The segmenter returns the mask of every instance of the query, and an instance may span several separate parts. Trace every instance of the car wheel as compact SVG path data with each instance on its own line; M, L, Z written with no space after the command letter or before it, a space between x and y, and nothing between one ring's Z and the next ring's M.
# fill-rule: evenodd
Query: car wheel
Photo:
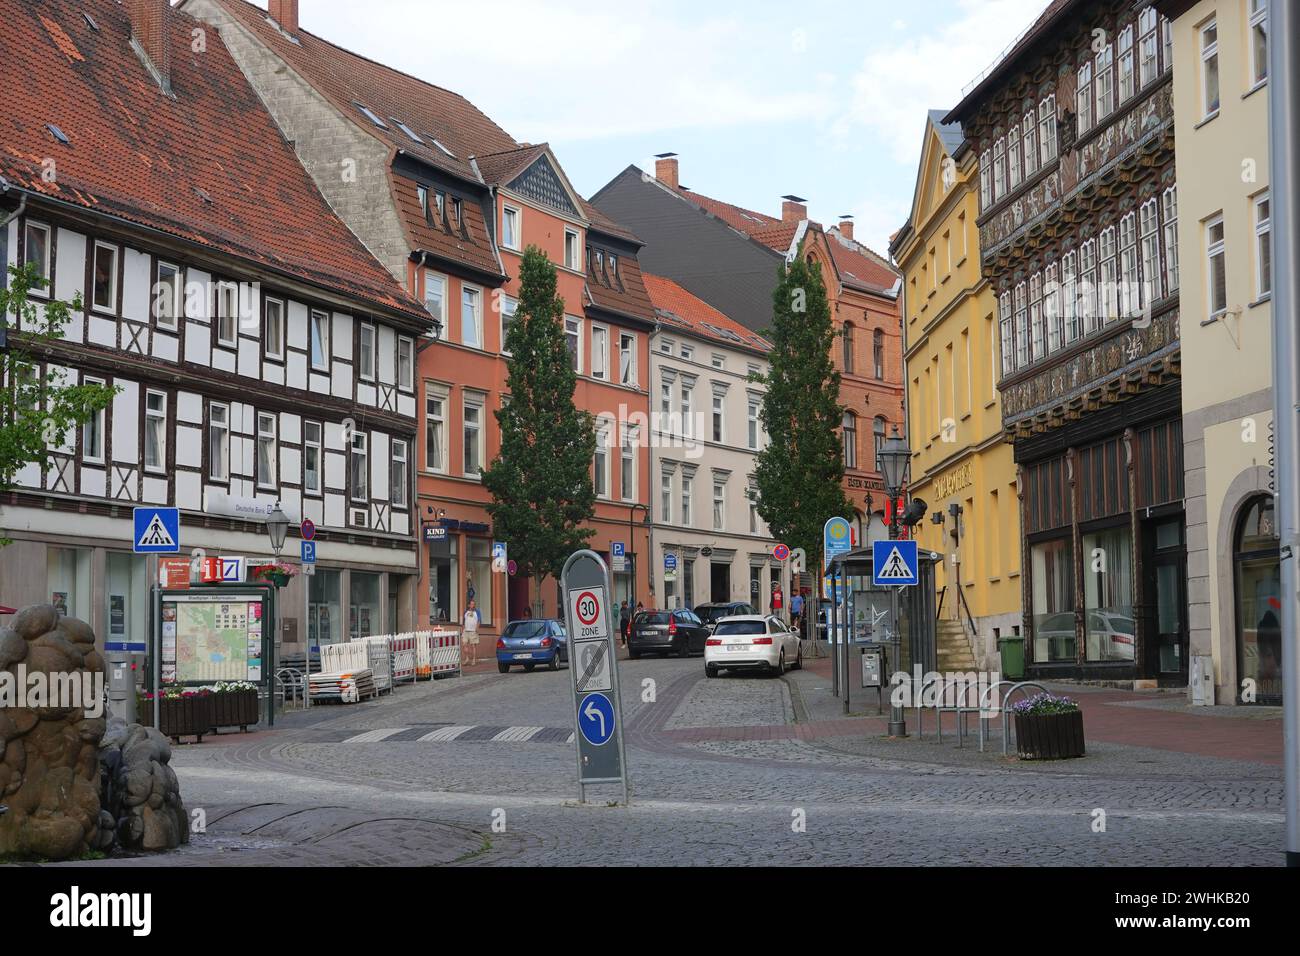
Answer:
M797 654L796 660L792 666L792 669L801 670L803 666L802 661L802 641L800 644Z
M531 663L523 665L525 671L530 673L534 671L536 665Z
M683 640L680 646L677 650L677 656L681 658L685 658L689 656L689 639L683 639Z
M554 671L558 671L560 664L560 656L557 650L557 652L552 658L549 664L549 670Z
M498 663L498 667L499 673L504 674L508 673L510 669L510 665L505 663Z
M779 653L778 661L773 670L774 676L782 676L785 672L785 659L784 650L782 649Z
M707 678L714 678L718 677L719 668L714 665L706 665L705 670Z

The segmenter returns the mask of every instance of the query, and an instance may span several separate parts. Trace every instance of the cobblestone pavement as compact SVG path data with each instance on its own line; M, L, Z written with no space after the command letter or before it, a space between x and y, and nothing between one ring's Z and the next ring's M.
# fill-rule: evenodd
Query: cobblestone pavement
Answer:
M257 863L596 864L774 864L1277 865L1283 840L1280 768L1254 762L1200 758L1120 745L1093 746L1085 760L1026 766L955 742L879 740L876 720L847 721L851 733L807 739L725 739L727 730L784 730L794 718L824 720L832 711L804 706L822 679L813 673L705 680L699 658L628 661L619 664L633 799L631 807L608 806L616 788L590 788L588 806L576 805L573 746L559 732L572 725L569 674L545 672L477 675L405 688L379 701L288 714L271 732L210 738L201 745L175 748L173 761L187 805L220 820L188 850L161 858L117 862L166 864ZM296 822L249 827L251 805L276 805L265 813Z

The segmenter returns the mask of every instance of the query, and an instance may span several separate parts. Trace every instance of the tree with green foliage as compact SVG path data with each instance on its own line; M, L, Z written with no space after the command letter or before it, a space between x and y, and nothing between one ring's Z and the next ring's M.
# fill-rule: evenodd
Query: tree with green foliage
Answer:
M840 376L831 359L835 333L820 267L808 261L801 251L793 260L782 265L773 297L773 322L767 334L773 346L761 415L770 443L757 455L755 477L758 494L758 511L775 537L793 548L805 548L812 567L821 548L824 522L832 516L852 517L853 507L842 487L844 468L842 442L839 432L844 411L838 401Z
M76 430L109 405L118 389L103 385L73 385L48 370L45 355L51 346L62 341L63 331L72 313L84 309L79 294L71 303L52 298L37 300L29 299L30 289L47 287L48 282L38 276L35 264L9 267L8 288L0 288L0 492L12 491L17 473L31 463L46 468L52 451L71 442ZM0 536L0 547L9 542Z
M504 347L511 355L507 380L508 399L495 414L501 437L500 455L482 472L482 482L493 498L487 509L492 518L496 537L507 542L511 559L519 565L519 572L539 579L543 575L558 577L569 554L584 547L595 530L581 526L594 515L595 492L591 473L596 437L592 415L574 406L575 375L564 329L564 300L557 295L557 270L537 246L528 246L521 262L518 306L509 327Z

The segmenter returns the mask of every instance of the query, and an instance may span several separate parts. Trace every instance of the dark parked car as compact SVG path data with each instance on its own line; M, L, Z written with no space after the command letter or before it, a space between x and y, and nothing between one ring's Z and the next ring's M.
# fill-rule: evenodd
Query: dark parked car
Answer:
M629 635L629 656L635 660L645 653L658 653L666 656L669 652L684 656L691 653L703 653L709 630L697 615L687 609L642 611L633 617Z
M499 673L507 673L513 665L522 665L525 671L533 671L538 664L544 664L552 670L558 670L560 663L568 663L568 641L564 625L557 620L540 618L511 621L495 644Z
M695 615L700 618L702 622L711 629L720 618L741 615L752 615L758 613L751 605L745 602L712 602L699 605L694 609Z

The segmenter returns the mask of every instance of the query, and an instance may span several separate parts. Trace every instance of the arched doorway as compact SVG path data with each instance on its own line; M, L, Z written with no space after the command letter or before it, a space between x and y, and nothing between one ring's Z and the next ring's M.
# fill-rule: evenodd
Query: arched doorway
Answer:
M1242 510L1234 538L1233 557L1238 666L1238 702L1280 705L1282 699L1282 669L1280 581L1280 547L1272 496L1265 494L1250 499ZM1247 693L1246 681L1253 681L1253 694Z

